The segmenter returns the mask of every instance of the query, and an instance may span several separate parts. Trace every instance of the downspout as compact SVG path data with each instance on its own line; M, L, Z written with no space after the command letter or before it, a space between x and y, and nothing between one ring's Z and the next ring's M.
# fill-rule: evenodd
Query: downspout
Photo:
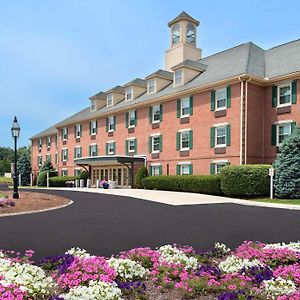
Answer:
M241 101L240 104L240 165L242 165L242 160L243 150L242 152L243 144L243 100L244 102L243 93L244 85L242 79L241 81L241 77L239 75L239 80L241 83L241 92L240 97Z
M248 143L247 139L248 133L247 135L248 122L247 124L248 116L248 82L253 78L249 77L245 82L246 82L246 86L245 88L246 92L245 99L245 164L247 164L247 143Z

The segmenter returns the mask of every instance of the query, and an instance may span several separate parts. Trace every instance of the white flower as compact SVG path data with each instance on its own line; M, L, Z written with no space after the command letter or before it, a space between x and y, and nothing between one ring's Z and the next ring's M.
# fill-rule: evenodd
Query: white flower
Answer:
M112 284L99 281L90 281L89 286L79 286L71 289L68 293L61 295L64 299L69 300L123 300L121 293L121 291L114 282L113 284Z
M215 250L216 250L224 254L226 254L230 252L232 250L223 243L220 243L218 242L214 244L214 246Z
M188 257L184 252L173 246L169 245L164 245L166 246L162 246L157 250L159 251L161 255L160 257L160 261L164 261L177 264L181 264L180 263L184 265L186 269L197 269L198 265L197 259L194 257Z
M137 262L133 261L129 259L119 259L112 257L107 261L111 268L114 268L117 274L122 280L129 281L133 279L142 279L148 275L149 271L142 266Z
M243 258L239 258L233 255L230 256L225 259L227 260L222 261L219 265L220 270L221 270L227 273L236 273L245 268L247 269L256 266L263 266L263 264L259 261L256 259L250 260Z
M65 254L67 254L77 257L82 258L86 258L93 257L84 249L82 249L78 247L74 247L65 252Z
M296 242L287 243L282 243L266 244L267 245L263 248L266 249L281 249L286 248L293 251L298 252L300 252L300 241Z
M282 295L288 295L293 294L296 290L296 286L294 282L293 281L284 279L280 277L277 278L263 281L263 285L267 294L268 295L274 297Z

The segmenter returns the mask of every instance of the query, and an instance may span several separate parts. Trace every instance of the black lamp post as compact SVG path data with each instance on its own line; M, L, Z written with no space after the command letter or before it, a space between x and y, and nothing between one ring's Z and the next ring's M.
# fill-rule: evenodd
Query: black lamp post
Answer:
M13 198L15 199L19 199L18 187L18 183L17 164L17 140L20 134L20 127L17 120L16 115L14 118L13 125L11 129L12 136L14 140L14 176L13 174L14 187Z

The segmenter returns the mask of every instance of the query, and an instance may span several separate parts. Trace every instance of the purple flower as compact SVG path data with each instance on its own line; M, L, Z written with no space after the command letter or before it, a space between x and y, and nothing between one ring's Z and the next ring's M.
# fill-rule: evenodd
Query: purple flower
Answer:
M211 265L204 265L200 266L196 273L196 276L200 276L205 273L207 273L211 275L216 277L220 277L221 275L221 271L218 267Z
M233 292L225 292L218 296L218 300L237 300L241 299L250 300L252 299L252 297L247 295L242 291L235 291Z
M44 269L47 270L58 270L60 274L62 274L66 272L66 271L73 262L74 261L74 257L72 255L68 254L65 254L57 256L52 256L46 257L40 261L39 265Z
M142 282L140 281L130 282L126 282L116 281L117 284L120 289L125 290L128 292L137 292L139 294L144 294L146 289L146 285Z
M262 281L266 280L270 280L273 276L273 274L272 270L268 267L256 266L254 266L250 268L249 269L243 268L241 272L246 275L252 278L252 282L257 285L259 285Z

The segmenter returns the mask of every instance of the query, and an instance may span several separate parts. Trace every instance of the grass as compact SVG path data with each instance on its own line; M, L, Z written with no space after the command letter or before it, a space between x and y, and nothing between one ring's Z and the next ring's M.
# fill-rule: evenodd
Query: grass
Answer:
M13 181L12 178L0 177L0 184L12 184Z
M7 198L7 194L6 194L2 192L0 192L0 198Z
M300 205L300 199L279 199L261 198L254 198L252 199L247 199L247 201L253 201L265 203L285 204L296 205Z

